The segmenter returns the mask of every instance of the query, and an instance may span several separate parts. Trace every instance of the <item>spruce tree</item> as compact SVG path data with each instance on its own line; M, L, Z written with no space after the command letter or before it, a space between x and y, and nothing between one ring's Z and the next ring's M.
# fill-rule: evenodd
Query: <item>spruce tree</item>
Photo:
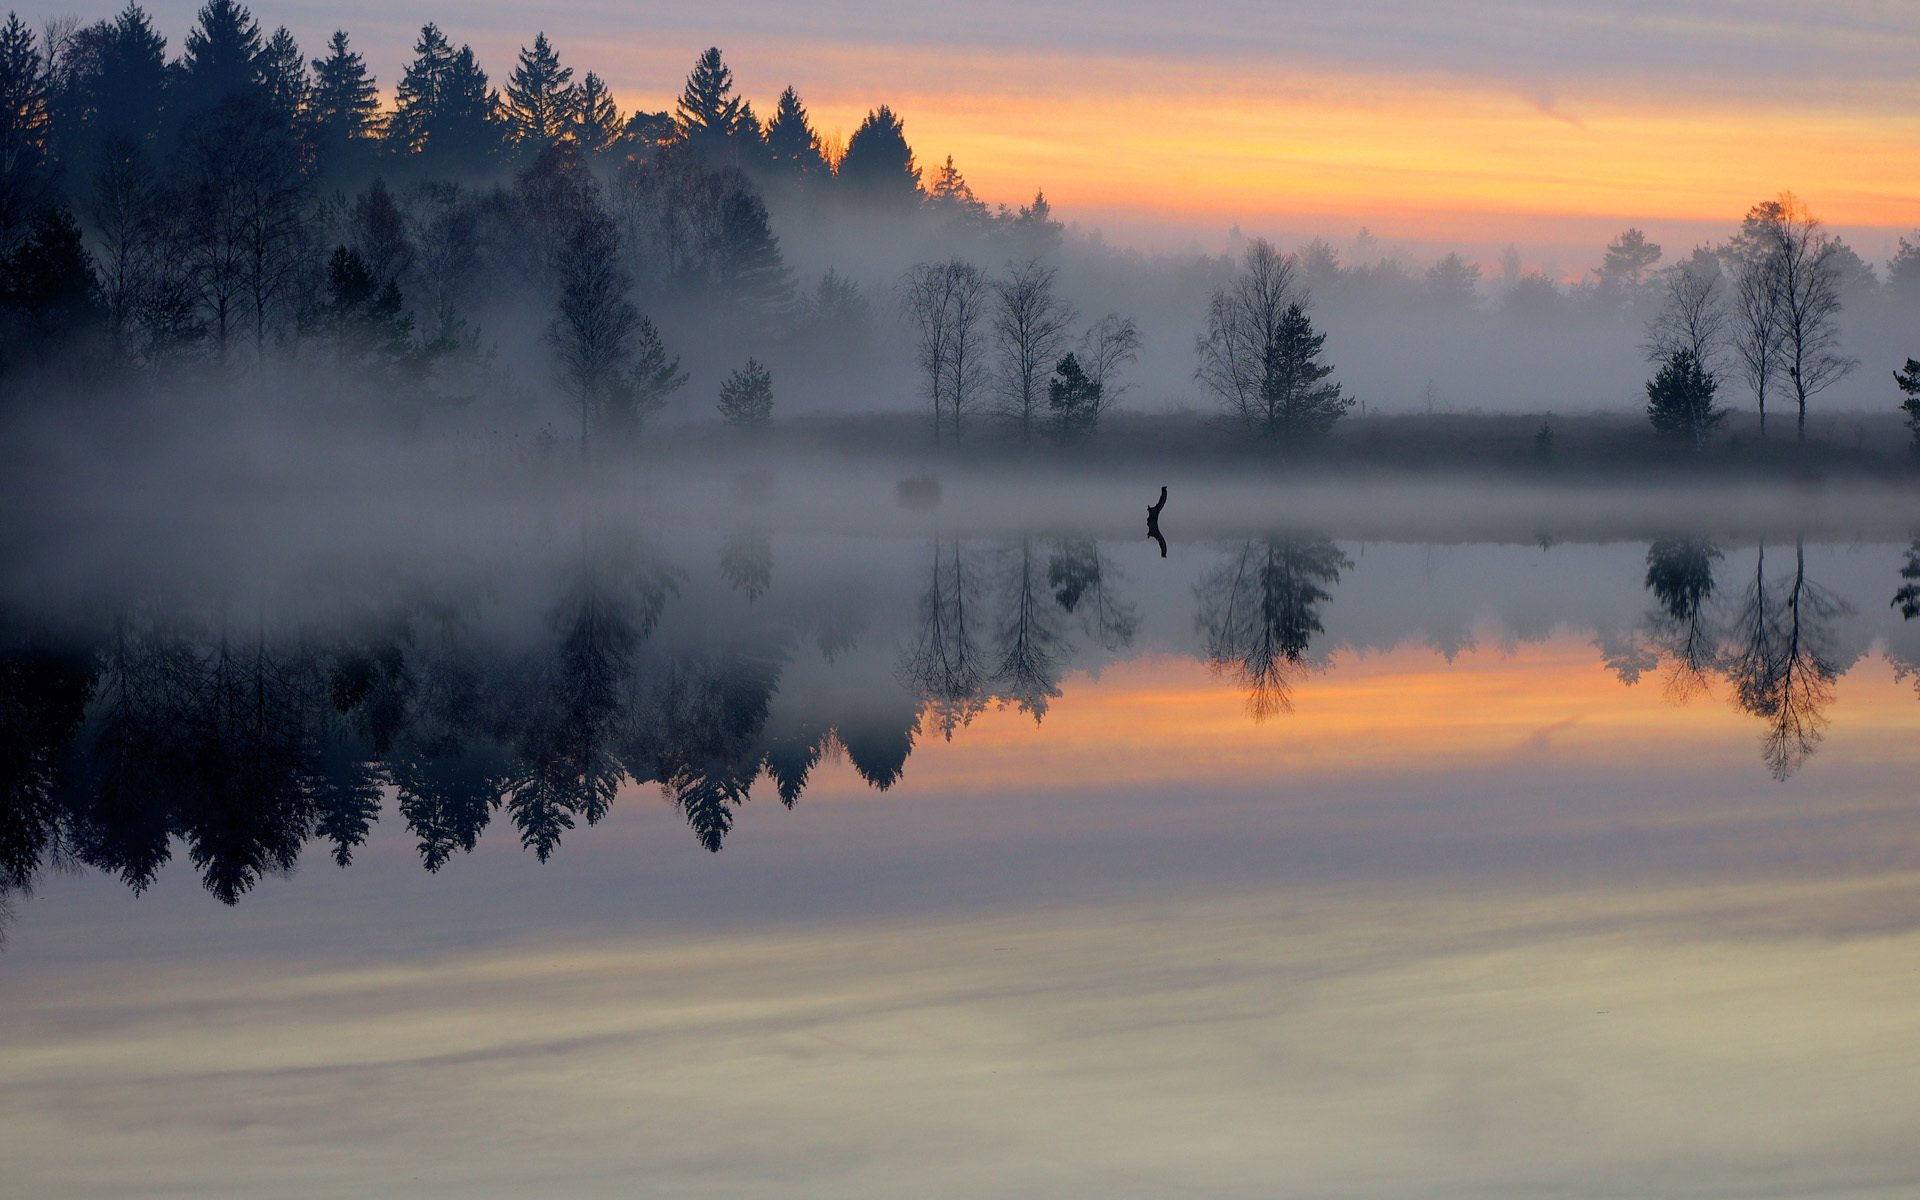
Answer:
M177 82L172 90L173 116L182 124L238 95L257 94L260 88L260 57L264 48L259 27L246 6L233 0L208 0L199 11L195 27L186 36Z
M1059 361L1049 384L1047 401L1056 435L1063 440L1073 440L1089 436L1096 428L1102 407L1102 385L1089 377L1074 354L1069 353Z
M578 91L572 84L573 69L563 66L543 32L537 34L533 46L522 48L516 67L507 80L503 113L509 137L522 157L529 159L561 140L568 132L576 114Z
M674 115L678 142L700 152L715 155L724 152L740 131L743 101L733 93L732 72L725 66L719 48L709 48L697 60L676 103Z
M948 155L943 166L936 174L932 183L928 188L925 204L929 211L956 224L969 225L983 224L990 217L987 205L979 200L962 174L956 167L952 156Z
M752 431L764 430L772 421L773 393L770 371L750 357L745 366L734 371L722 384L718 406L719 414L728 425Z
M499 145L494 112L497 96L488 89L487 75L478 67L470 47L463 45L456 51L435 24L424 25L415 47L415 58L406 69L396 92L395 111L388 123L387 142L398 153L423 157L431 171L478 171L491 161Z
M817 132L812 128L807 111L796 91L790 85L781 93L774 117L766 127L765 138L770 158L779 173L805 180L826 176L828 169Z
M1334 369L1318 360L1327 335L1315 332L1309 317L1297 302L1287 307L1263 356L1260 396L1265 419L1265 433L1270 439L1291 441L1323 435L1353 404L1338 384L1324 382Z
M841 185L854 195L877 206L905 212L917 206L921 197L920 172L905 136L903 121L888 107L883 105L872 110L850 138L837 175Z
M103 30L96 60L71 82L62 109L67 116L63 127L80 131L74 151L61 150L61 158L83 178L92 174L109 157L122 157L128 144L142 150L157 140L168 97L168 69L165 57L166 40L155 31L147 14L136 4L130 4Z
M308 99L309 119L323 168L350 164L356 159L363 159L379 133L379 98L375 80L368 74L363 57L349 48L348 34L337 30L329 41L327 57L313 60L313 80Z
M1725 409L1716 407L1713 401L1717 383L1711 372L1705 370L1689 349L1679 348L1670 353L1653 379L1646 384L1648 416L1655 429L1662 433L1690 439L1697 448L1703 445L1706 435L1726 414Z
M296 41L288 29L282 25L269 39L257 59L259 77L265 98L271 110L285 127L294 128L303 122L311 89L311 82L306 65Z
M11 12L0 32L0 254L6 253L25 232L29 216L39 203L47 184L48 149L51 126L45 61L38 48L34 33Z
M576 105L569 124L569 135L585 154L591 156L605 153L612 149L622 136L622 125L616 104L605 84L597 74L588 71L578 88Z
M387 137L394 151L404 154L418 154L424 151L435 128L442 119L454 56L453 46L434 23L423 25L414 48L415 59L406 67L395 94L395 110L387 125Z

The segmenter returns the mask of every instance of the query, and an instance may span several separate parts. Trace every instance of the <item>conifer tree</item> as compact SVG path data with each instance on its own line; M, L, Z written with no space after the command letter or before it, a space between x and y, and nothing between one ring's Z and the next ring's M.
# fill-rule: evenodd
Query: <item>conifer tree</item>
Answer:
M828 169L817 132L812 128L807 111L796 91L790 85L781 93L774 117L766 127L765 138L769 155L777 170L784 174L805 180L826 176Z
M51 126L46 64L32 31L12 12L0 30L0 254L5 254L26 231L27 220L39 203L45 187Z
M1049 383L1047 400L1055 434L1063 440L1073 440L1089 436L1096 427L1103 406L1102 385L1089 377L1074 354L1069 353L1059 361Z
M1697 448L1703 445L1707 434L1726 414L1726 410L1713 404L1717 381L1701 364L1690 349L1680 348L1671 352L1653 379L1646 384L1648 416L1655 429L1663 433L1690 439Z
M173 117L182 124L237 95L256 93L260 86L260 58L264 48L259 27L246 6L233 0L208 0L199 10L195 27L187 34L173 92Z
M361 156L359 152L370 149L379 132L380 106L375 80L368 74L363 57L349 48L348 34L336 30L329 42L327 56L312 61L314 77L308 100L309 119L323 167Z
M733 74L725 65L718 47L708 49L697 60L676 103L674 116L678 142L703 153L716 155L725 151L741 131L743 100L733 93Z
M572 83L573 69L563 66L543 32L537 34L533 46L521 48L517 65L507 82L503 112L509 137L521 155L529 159L561 140L568 132L576 115L578 92Z
M843 187L855 195L878 206L906 212L917 206L921 198L920 172L904 133L904 123L887 105L872 109L848 141L846 153L839 166L838 178Z
M989 218L989 211L986 204L979 200L962 174L956 167L952 156L948 155L943 166L936 174L932 183L927 189L926 206L929 211L957 224L970 225L984 224Z
M1292 303L1283 315L1275 339L1268 349L1261 392L1273 433L1283 437L1313 436L1325 433L1352 404L1338 384L1324 382L1334 369L1318 360L1327 335L1316 332L1300 304Z
M64 128L74 131L75 148L61 151L61 158L82 177L90 175L110 156L123 156L128 146L142 152L157 140L168 97L168 70L165 58L166 40L155 31L145 11L132 2L102 30L97 55L69 85L62 106Z
M747 430L762 430L772 423L773 393L770 371L750 357L745 366L732 372L722 385L718 405L719 414L728 425Z
M569 137L589 156L602 154L612 149L622 135L622 125L616 104L605 84L597 74L588 71L578 88L576 105L569 124Z
M1920 454L1920 361L1909 357L1905 362L1904 369L1894 373L1895 382L1905 396L1901 406L1912 437L1912 449Z
M303 122L311 89L311 83L306 64L298 45L290 31L283 26L276 29L257 58L258 73L264 96L271 110L287 128L294 128Z
M499 143L494 113L498 96L489 90L486 74L478 67L470 47L463 45L456 51L436 25L424 25L415 47L415 59L406 69L396 92L395 111L387 126L387 142L397 153L423 156L431 169L474 172L491 161Z

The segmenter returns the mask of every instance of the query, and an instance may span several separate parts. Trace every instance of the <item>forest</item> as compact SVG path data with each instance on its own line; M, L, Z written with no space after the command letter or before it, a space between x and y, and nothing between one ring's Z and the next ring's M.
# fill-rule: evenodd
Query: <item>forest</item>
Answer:
M717 423L748 432L795 414L918 411L924 444L1085 445L1114 412L1190 413L1227 439L1295 455L1368 414L1621 413L1654 437L1695 451L1765 438L1805 441L1823 413L1874 413L1905 422L1920 450L1920 232L1876 268L1789 191L1731 215L1725 239L1672 254L1632 227L1605 245L1599 267L1572 279L1509 248L1495 272L1456 252L1422 263L1362 229L1349 247L1318 239L1287 249L1235 229L1224 252L1140 254L1059 219L1040 190L1023 206L987 205L948 155L937 169L918 160L901 114L878 102L845 140L820 132L794 86L756 111L716 47L697 54L670 111L623 110L600 75L571 65L538 33L499 82L438 24L422 27L403 75L385 92L344 30L313 55L234 0L208 0L175 50L137 3L93 25L58 18L37 29L10 13L0 50L0 418L36 422L247 413L411 431L503 431L549 449L564 439L614 452L669 424ZM1527 430L1541 455L1554 448L1555 427L1545 416Z

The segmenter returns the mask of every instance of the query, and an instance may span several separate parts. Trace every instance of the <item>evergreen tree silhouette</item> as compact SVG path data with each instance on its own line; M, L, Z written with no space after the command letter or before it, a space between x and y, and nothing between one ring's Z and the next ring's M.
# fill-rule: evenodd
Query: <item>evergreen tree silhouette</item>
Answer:
M883 105L871 110L849 139L845 155L839 165L838 180L849 195L880 208L901 212L911 211L921 201L920 172L905 136L903 121L887 106Z
M709 159L737 162L736 141L744 132L743 99L733 93L733 77L718 48L713 46L697 59L675 104L674 117L678 143L692 151Z
M0 255L11 251L25 230L32 213L45 202L48 186L52 127L47 65L32 31L12 12L0 30Z
M568 133L575 120L580 95L572 83L573 69L563 66L544 33L538 33L531 47L523 47L505 90L503 114L509 138L522 158L530 158L558 143Z
M601 78L593 72L588 72L577 89L576 104L569 120L568 135L589 158L606 153L613 149L622 136L623 128L615 101Z
M368 73L363 57L350 49L348 35L338 30L331 36L326 57L313 60L313 83L308 96L308 117L322 170L349 178L370 168L373 151L381 131L380 101L375 79Z
M765 129L765 142L771 160L779 175L804 181L818 179L829 173L818 134L812 127L807 111L795 89L790 86L782 91L774 116Z
M264 48L260 29L247 7L232 0L208 0L199 11L195 27L187 34L172 93L171 115L180 128L239 96L261 96L264 90L260 59Z

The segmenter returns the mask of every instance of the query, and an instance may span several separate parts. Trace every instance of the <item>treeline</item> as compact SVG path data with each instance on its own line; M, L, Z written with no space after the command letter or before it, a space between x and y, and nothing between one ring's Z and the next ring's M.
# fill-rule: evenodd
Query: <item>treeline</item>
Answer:
M578 77L540 34L497 88L471 52L431 24L423 27L389 109L344 31L310 60L284 27L266 34L243 3L208 0L177 57L138 4L91 26L56 21L37 33L12 14L0 32L0 377L17 396L23 382L103 385L215 367L227 372L321 364L331 391L360 393L400 407L461 398L489 378L489 355L531 325L554 373L576 399L583 427L629 428L686 380L654 320L663 311L698 350L756 348L825 360L862 336L873 302L842 274L797 281L770 225L767 200L862 215L941 220L968 227L1014 254L1038 254L1060 238L1043 196L1018 211L988 211L950 162L924 186L900 118L884 104L872 110L843 148L826 144L791 87L763 124L715 48L698 57L673 112L622 112L597 73Z

